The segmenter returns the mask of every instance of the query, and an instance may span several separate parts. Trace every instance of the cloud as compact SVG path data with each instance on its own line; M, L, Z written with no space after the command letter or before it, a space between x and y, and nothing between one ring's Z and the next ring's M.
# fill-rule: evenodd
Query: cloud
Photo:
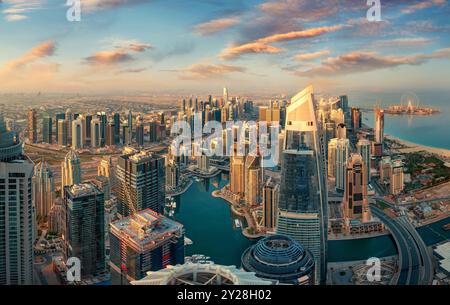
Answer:
M147 43L143 43L135 40L116 40L112 40L114 49L110 50L96 52L95 54L85 58L84 61L87 64L93 65L99 67L109 67L134 60L134 58L131 53L133 52L140 53L153 48L153 46Z
M101 10L110 9L111 9L122 6L139 4L147 2L151 2L153 0L82 0L82 9L87 12L93 12Z
M15 22L27 19L28 17L27 13L36 10L42 9L43 4L44 0L7 0L5 1L0 1L0 4L8 5L8 7L2 11L5 16L5 20L9 22Z
M238 66L219 64L195 64L183 69L175 72L180 72L179 79L184 80L189 80L218 78L231 73L242 73L246 71L246 69L242 67Z
M299 39L311 38L315 37L331 32L339 30L345 27L344 25L335 25L333 26L327 26L312 28L300 31L291 31L291 32L275 34L260 38L252 42L239 45L233 45L225 49L221 52L220 57L224 59L232 59L240 56L244 54L250 54L265 53L272 54L279 53L284 51L284 49L268 45L270 43L275 43L294 40Z
M415 37L411 38L399 38L395 39L383 40L375 41L372 45L376 47L399 47L404 46L408 47L417 46L422 46L430 44L432 41L431 39L422 37Z
M336 57L324 59L320 65L303 71L299 71L295 72L296 75L305 77L324 76L334 77L337 75L359 73L400 66L405 65L420 65L432 59L441 58L450 58L450 48L437 50L429 54L423 54L404 56L382 56L374 52L358 51L352 52Z
M235 58L244 54L252 54L250 53L256 54L261 53L274 54L279 53L284 51L284 49L268 45L258 42L254 42L241 45L234 45L229 47L225 49L221 52L220 57L224 59L230 59Z
M13 60L6 62L0 70L0 80L2 83L24 78L30 79L34 77L39 78L39 73L42 72L42 76L48 78L59 70L59 64L51 63L40 63L41 59L54 55L56 49L56 45L52 40L38 45L34 47L23 55Z
M331 52L328 50L321 50L323 51L319 51L310 53L304 53L298 54L294 56L294 60L301 61L306 61L316 59L330 54Z
M209 35L216 32L229 28L237 24L238 24L239 21L237 17L228 17L226 18L220 18L196 25L195 28L196 33L203 36Z
M410 5L400 11L405 14L411 14L416 12L417 11L422 10L435 6L441 6L446 4L447 2L447 0L426 0L421 2Z
M131 69L126 69L118 71L116 74L120 74L135 73L139 73L143 72L147 70L147 68L129 68Z

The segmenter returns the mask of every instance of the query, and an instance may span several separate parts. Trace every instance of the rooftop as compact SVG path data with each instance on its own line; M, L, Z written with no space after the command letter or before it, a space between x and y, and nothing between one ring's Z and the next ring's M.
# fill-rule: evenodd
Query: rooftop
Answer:
M146 209L138 212L136 214L111 223L111 232L122 240L126 240L130 245L135 247L136 250L140 251L155 247L162 242L174 236L179 237L183 231L183 225L160 214L150 209Z
M69 190L72 195L76 197L85 196L95 194L99 191L98 190L92 183L80 183L82 184L77 184L70 186Z

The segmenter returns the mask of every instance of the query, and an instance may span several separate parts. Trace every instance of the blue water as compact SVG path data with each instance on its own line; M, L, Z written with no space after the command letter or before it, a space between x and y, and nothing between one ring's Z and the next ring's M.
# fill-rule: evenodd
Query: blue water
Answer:
M450 149L450 137L449 133L450 127L450 92L416 92L421 104L433 107L438 108L442 111L440 114L431 116L401 116L385 115L385 134L391 135L401 139L423 145L446 149ZM362 107L372 107L377 99L381 100L381 105L386 108L392 104L399 104L401 99L402 93L393 93L389 94L355 94L349 96L349 104ZM374 114L371 112L363 114L363 123L373 127Z

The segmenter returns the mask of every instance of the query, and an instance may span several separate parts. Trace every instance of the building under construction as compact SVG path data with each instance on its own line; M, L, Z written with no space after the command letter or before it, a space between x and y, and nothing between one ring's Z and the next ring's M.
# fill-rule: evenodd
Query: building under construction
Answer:
M184 230L183 225L160 214L150 209L146 209L138 212L130 216L114 222L110 224L110 264L111 280L112 284L127 284L131 281L138 280L146 276L148 271L157 271L165 268L169 265L184 264Z

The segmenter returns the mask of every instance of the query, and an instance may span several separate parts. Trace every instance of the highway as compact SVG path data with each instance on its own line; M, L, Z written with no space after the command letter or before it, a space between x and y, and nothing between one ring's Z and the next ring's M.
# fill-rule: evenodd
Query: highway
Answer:
M391 233L396 243L399 255L399 271L390 284L405 285L427 285L431 284L434 274L432 260L430 255L423 241L415 229L405 215L392 219L376 206L372 205L371 210L374 216L378 217L387 227Z

